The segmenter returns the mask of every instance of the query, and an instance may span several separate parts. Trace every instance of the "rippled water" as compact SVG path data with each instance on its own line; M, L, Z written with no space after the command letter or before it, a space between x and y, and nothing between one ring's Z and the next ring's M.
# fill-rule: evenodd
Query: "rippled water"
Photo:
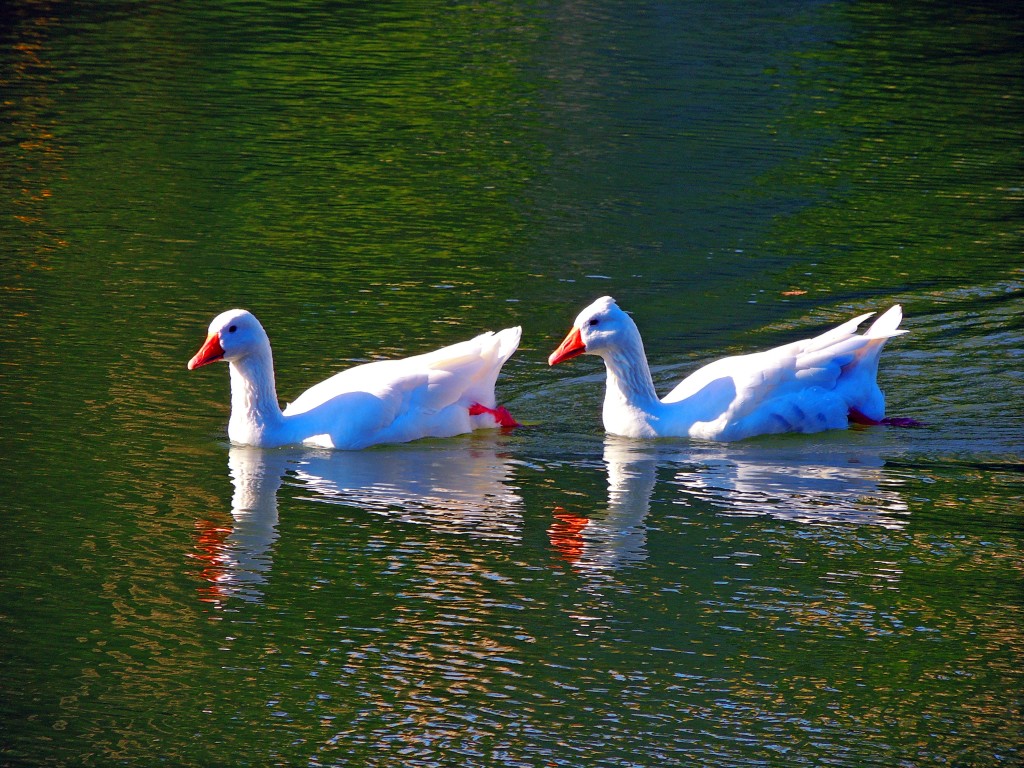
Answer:
M2 765L843 766L1017 765L1021 760L1022 590L1024 268L1021 232L1021 20L1015 6L852 2L593 5L483 3L440 6L283 3L63 4L38 1L0 10L0 232L4 246L0 332L4 532L0 563L0 757ZM925 421L924 429L873 428L715 444L678 440L645 443L603 436L601 367L589 357L549 370L545 360L582 306L609 292L636 316L662 393L698 363L795 339L862 312L902 303L910 333L888 343L880 375L892 412ZM270 331L283 399L353 362L423 351L489 329L523 324L525 341L499 381L499 395L527 428L348 453L243 448L226 443L227 381L222 367L185 371L212 315L237 304L254 310Z

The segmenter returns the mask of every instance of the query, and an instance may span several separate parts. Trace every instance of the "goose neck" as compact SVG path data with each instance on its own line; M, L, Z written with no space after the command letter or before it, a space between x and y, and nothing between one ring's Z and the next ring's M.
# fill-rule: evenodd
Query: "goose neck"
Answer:
M621 402L632 407L650 408L658 399L642 342L637 338L628 343L608 352L604 357L607 371L607 383L606 400Z
M229 422L229 438L235 442L256 445L266 445L268 432L281 424L283 417L277 398L272 357L269 349L264 353L254 353L230 362L231 398L231 414Z

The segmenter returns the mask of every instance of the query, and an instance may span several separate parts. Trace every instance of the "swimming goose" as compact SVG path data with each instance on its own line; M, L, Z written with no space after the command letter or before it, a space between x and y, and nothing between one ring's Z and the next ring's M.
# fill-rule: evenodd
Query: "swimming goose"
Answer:
M637 438L688 437L726 441L773 433L796 432L806 433L845 428L852 422L866 424L892 423L901 426L919 426L911 419L884 420L885 401L876 381L879 355L887 339L905 332L897 329L902 318L901 306L895 305L878 318L863 335L856 335L857 326L874 313L864 314L818 336L761 352L716 360L688 376L661 400L657 396L637 325L609 296L598 299L579 314L570 333L548 359L551 366L585 353L601 356L607 369L607 381L603 412L604 427L608 433Z
M218 315L210 325L206 341L187 365L190 370L224 359L229 365L231 385L231 411L227 435L235 443L264 447L302 444L339 449L358 449L381 443L401 443L425 437L447 437L469 432L476 428L519 426L504 407L496 407L494 386L502 366L518 347L522 329L516 326L496 333L488 332L466 341L406 359L376 361L347 369L305 391L282 411L278 403L270 341L263 327L252 313L237 308Z

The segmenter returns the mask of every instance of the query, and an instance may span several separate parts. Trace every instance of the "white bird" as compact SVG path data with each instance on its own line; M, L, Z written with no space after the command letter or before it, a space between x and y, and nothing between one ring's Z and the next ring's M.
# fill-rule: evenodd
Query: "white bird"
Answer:
M874 313L864 314L816 337L756 353L724 358L710 363L683 380L661 400L657 396L639 332L633 320L608 296L598 299L579 314L570 333L548 359L551 366L584 353L600 356L606 364L607 380L602 419L607 433L637 438L684 437L729 441L765 434L791 432L807 433L848 427L850 423L921 426L910 419L884 419L885 401L876 381L878 358L887 339L905 332L897 329L903 317L899 304L882 314L861 336L856 333L858 325Z
M494 386L502 365L516 350L522 333L519 327L484 333L470 340L406 359L377 361L350 368L308 389L282 411L278 403L270 341L263 327L250 312L236 308L218 315L210 325L206 341L188 364L189 370L223 359L229 363L231 386L231 412L227 434L234 443L265 447L302 444L339 449L358 449L381 443L401 443L425 437L449 437L485 427L519 426L504 407L496 407Z

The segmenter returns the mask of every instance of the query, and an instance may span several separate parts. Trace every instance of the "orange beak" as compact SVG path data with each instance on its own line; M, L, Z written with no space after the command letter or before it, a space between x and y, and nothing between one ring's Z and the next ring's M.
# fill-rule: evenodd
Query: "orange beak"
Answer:
M564 361L578 356L586 352L586 347L582 340L579 328L574 327L554 352L549 356L548 363L552 366Z
M189 370L193 370L204 365L223 359L224 351L220 343L218 334L214 333L208 336L205 342L199 350L189 361L187 365Z

